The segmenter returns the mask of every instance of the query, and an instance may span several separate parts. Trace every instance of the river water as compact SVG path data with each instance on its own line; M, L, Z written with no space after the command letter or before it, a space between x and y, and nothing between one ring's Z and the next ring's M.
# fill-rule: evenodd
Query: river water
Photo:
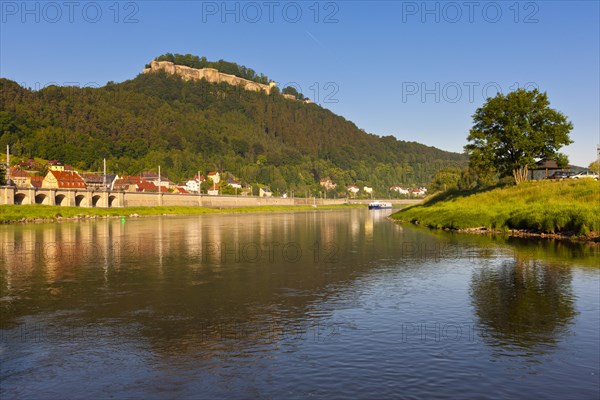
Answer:
M315 398L515 398L598 399L600 388L600 249L591 245L434 232L386 220L389 211L352 210L343 211L154 217L51 224L0 226L0 380L0 398L278 398L294 399Z

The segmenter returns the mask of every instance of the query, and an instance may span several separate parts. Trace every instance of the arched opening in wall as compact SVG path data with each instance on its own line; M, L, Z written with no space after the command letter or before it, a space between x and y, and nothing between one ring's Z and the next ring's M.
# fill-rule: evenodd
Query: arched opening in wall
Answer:
M92 207L97 207L97 204L101 197L100 195L96 195L92 197Z
M62 205L63 201L65 198L65 196L61 194L55 196L55 205L59 206Z
M47 204L47 196L44 194L39 194L35 196L35 204Z
M19 194L15 194L14 199L14 204L16 205L22 205L26 198L26 195L22 193L17 193Z
M108 197L108 207L111 207L118 206L118 202L116 200L116 196L112 195Z
M86 207L87 205L87 203L84 195L77 195L75 198L75 203L76 207Z

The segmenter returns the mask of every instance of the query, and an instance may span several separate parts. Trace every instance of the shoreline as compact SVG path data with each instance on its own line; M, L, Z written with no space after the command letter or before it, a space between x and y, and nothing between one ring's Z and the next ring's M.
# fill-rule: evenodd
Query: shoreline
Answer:
M539 238L549 240L556 240L600 245L600 232L590 232L590 234L583 236L582 235L536 232L532 230L514 229L503 231L505 230L500 230L488 229L484 227L466 228L459 229L446 227L438 228L422 225L422 224L404 220L395 219L390 216L387 219L394 223L403 224L408 224L436 231L442 231L452 233L462 233L476 235L496 235L523 238Z
M318 211L329 211L366 208L364 205L352 204L342 205L323 205L315 207L311 205L285 206L260 206L229 208L183 207L172 207L168 206L158 207L104 208L95 208L83 209L75 207L47 206L34 205L0 206L0 212L7 209L14 214L6 217L0 214L0 225L44 224L85 221L94 221L102 219L134 219L144 217L169 216L189 216L202 215L256 213Z
M406 208L392 215L392 219L411 223L438 230L480 234L498 234L513 237L531 237L593 243L600 243L600 186L598 182L588 179L572 180L558 182L546 181L530 181L515 185L509 185L473 190L460 190L456 189L443 192L429 198L422 204Z

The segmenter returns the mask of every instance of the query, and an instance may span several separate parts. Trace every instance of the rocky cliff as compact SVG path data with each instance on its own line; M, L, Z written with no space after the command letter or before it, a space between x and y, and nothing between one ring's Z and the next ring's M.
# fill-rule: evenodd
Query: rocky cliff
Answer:
M222 73L215 69L209 68L197 69L172 63L168 61L154 61L150 62L150 68L143 69L143 73L151 73L160 71L164 71L169 74L180 76L183 80L197 80L204 79L212 83L227 83L231 85L243 87L246 90L258 92L262 91L269 95L272 88L276 86L273 81L268 85L262 84L232 75Z

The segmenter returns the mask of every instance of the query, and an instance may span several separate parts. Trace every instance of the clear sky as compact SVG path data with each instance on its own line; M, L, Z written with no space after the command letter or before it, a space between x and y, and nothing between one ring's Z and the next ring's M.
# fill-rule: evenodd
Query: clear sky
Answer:
M54 83L98 87L109 81L119 82L135 77L151 59L163 53L192 53L212 60L223 59L240 63L263 73L282 85L295 83L305 95L371 133L416 141L451 151L462 151L475 109L499 90L505 93L519 86L537 87L548 94L552 106L567 115L574 125L571 136L575 143L564 149L573 164L586 166L596 158L596 147L600 140L600 30L599 1L430 1L276 1L236 2L208 1L80 1L26 2L1 0L0 5L0 75L34 89Z

